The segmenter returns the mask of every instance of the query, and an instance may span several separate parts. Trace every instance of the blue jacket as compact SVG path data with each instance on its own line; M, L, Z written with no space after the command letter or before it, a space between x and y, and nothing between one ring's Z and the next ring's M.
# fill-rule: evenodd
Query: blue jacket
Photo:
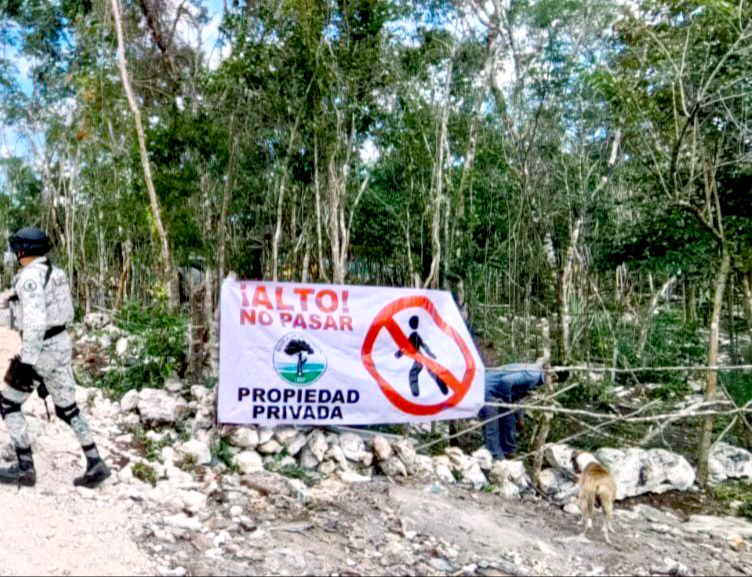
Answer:
M518 402L532 390L544 383L545 373L542 363L516 363L503 366L497 369L486 370L485 377L485 386L486 392L485 397L486 401L499 400L508 403Z

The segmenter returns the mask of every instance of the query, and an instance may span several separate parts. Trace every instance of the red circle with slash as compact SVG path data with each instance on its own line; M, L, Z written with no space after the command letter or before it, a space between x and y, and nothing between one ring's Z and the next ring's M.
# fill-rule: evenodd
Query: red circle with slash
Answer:
M362 350L362 360L366 369L376 381L384 394L393 405L405 413L418 416L434 415L446 409L457 406L465 397L471 386L476 373L476 364L469 347L458 333L441 318L431 300L424 296L412 296L398 299L381 310L374 320L366 335ZM372 356L374 344L378 336L383 329L387 330L403 354L419 363L439 377L452 390L452 395L441 403L429 405L417 404L406 398L381 376L376 367ZM427 357L415 348L394 319L395 315L408 308L422 308L428 313L438 327L458 345L466 364L464 375L460 381L446 368L434 360Z

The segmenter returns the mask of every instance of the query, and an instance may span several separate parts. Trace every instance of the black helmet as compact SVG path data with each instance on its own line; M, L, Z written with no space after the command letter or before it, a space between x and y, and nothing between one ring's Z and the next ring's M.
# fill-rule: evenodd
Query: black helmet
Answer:
M9 239L10 248L19 258L31 256L42 256L48 253L51 248L50 240L46 233L40 229L35 227L28 227L20 230L13 235Z

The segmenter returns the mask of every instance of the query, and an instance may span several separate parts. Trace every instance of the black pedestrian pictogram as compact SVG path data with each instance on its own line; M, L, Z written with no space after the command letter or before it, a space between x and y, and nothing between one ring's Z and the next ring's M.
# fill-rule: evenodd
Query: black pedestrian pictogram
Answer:
M410 334L409 341L415 349L416 353L421 353L421 349L429 357L434 360L437 359L417 331L420 322L418 316L412 316L409 321L410 326L413 332ZM409 373L409 382L411 391L414 397L420 397L419 375L425 367L420 362L415 361ZM441 392L445 395L449 393L449 388L445 382L437 375L427 369L430 375L436 382ZM395 354L396 358L401 358L404 354L402 350L398 350Z

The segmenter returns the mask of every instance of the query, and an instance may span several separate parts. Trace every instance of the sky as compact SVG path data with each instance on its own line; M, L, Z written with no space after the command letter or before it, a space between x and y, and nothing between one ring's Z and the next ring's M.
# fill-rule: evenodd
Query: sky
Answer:
M222 19L224 7L223 0L203 0L203 4L207 9L210 22L202 29L201 48L209 61L210 68L216 68L227 53L218 45L219 37L219 28ZM31 148L26 138L16 129L7 125L0 111L0 159L12 157L27 157L31 155ZM11 62L16 72L14 76L20 89L29 96L32 92L33 86L29 74L30 63L28 59L21 57L16 47L3 46L1 57ZM199 38L187 25L179 26L178 31L185 40L194 46L198 44Z

